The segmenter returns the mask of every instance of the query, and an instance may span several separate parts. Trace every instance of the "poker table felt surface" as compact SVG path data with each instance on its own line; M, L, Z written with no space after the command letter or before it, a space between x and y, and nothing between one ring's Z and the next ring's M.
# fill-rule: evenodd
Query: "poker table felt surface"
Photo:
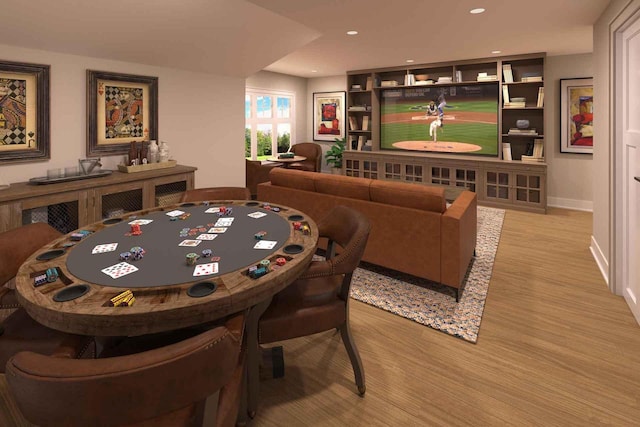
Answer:
M219 216L215 213L206 213L212 206L180 206L175 209L191 214L187 219L171 221L166 212L155 212L135 218L154 220L146 225L140 225L142 235L126 235L132 230L128 219L107 227L97 233L91 234L78 243L69 254L66 264L69 272L78 278L93 284L127 288L157 287L214 277L256 264L281 248L289 237L291 224L286 219L274 212L252 206L233 206L233 214L229 216ZM146 251L142 259L125 261L139 270L114 279L101 270L121 262L118 254L128 251L135 246L141 247ZM200 255L195 265L211 263L211 258L202 257L201 252L205 249L211 249L214 257L219 257L217 274L193 277L196 266L186 264L186 255L191 252ZM264 240L277 242L273 249L252 249L257 242L255 234L261 231L267 232ZM208 233L219 218L233 218L233 222L224 233ZM196 240L202 233L217 236L212 240L203 240L195 247L178 245L185 240ZM111 252L92 254L95 245L118 243L116 250ZM206 231L197 231L194 235L180 236L181 230L187 228L192 229L198 226ZM248 217L249 213L261 212L267 215L260 218Z
M75 334L98 336L133 336L173 330L209 322L252 307L269 299L296 279L306 270L314 255L319 236L316 223L303 212L284 206L277 212L269 211L262 202L235 201L216 201L207 205L201 201L192 206L177 205L152 208L123 215L118 223L100 221L80 228L93 233L69 248L72 242L70 233L43 246L23 263L16 276L16 287L18 299L29 315L38 322L53 329ZM207 207L233 206L234 221L225 234L195 247L179 247L181 229L217 222L217 214L202 214ZM101 272L101 268L119 263L119 255L133 246L139 246L147 251L143 259L129 262L140 270L115 280ZM220 272L214 275L193 277L194 267L186 264L185 254L191 252L199 253L206 248L211 248L214 256L220 256ZM246 267L263 259L269 259L273 268L265 275L256 279L249 277ZM135 304L125 307L114 307L109 300L124 291L125 287L134 293ZM259 231L267 231L265 239L279 242L272 250L253 250L256 240L254 234ZM129 223L134 215L139 219L153 219L152 223L141 226L142 236L124 236L131 228ZM51 268L58 270L59 278L35 287L35 278ZM115 251L91 255L95 245L115 242L119 245ZM175 208L192 214L188 219L172 221L165 214ZM191 291L203 284L215 286L215 291L204 295L195 295ZM295 220L309 226L309 233L303 233L292 226ZM247 217L248 212L263 211L267 216L257 219ZM279 256L288 261L282 267L274 264ZM80 267L66 268L70 258L74 265L76 257ZM61 294L74 298L61 300ZM199 258L198 264L211 261ZM298 251L286 251L293 245Z

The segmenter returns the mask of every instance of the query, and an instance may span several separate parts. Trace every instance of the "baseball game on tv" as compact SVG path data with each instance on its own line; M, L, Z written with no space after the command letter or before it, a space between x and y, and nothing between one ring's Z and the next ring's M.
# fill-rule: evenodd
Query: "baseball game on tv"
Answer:
M383 90L381 101L381 149L498 156L498 107L499 99L497 82L496 84L443 86L439 85Z

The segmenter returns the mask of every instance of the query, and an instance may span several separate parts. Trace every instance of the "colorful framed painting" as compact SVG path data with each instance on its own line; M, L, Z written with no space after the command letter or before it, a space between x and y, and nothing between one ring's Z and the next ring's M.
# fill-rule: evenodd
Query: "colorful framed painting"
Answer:
M574 153L593 154L593 78L576 78L574 79L560 79L560 95L561 127L560 151L564 153Z
M130 142L158 140L158 77L152 77L87 70L87 112L88 116L87 133L87 157L95 156L127 154Z
M21 162L45 160L50 158L49 103L49 65L45 65L0 61L0 163L9 162Z
M329 141L333 142L336 138L344 138L346 134L345 129L345 91L340 92L321 92L313 93L313 137L314 141Z

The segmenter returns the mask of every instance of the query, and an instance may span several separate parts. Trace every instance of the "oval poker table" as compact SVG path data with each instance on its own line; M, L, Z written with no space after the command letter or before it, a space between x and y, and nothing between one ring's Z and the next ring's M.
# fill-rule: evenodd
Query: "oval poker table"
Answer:
M208 322L253 306L272 297L305 271L313 256L318 238L317 225L304 213L288 207L253 201L221 201L213 202L187 203L145 210L95 223L76 231L89 232L81 240L75 241L70 233L48 244L32 255L21 267L16 278L18 298L31 317L46 326L69 333L99 336L133 336L178 329ZM110 300L127 289L133 293L136 302L130 306L113 306ZM268 273L258 278L251 278L247 269L265 260L269 261ZM36 279L48 270L52 269L59 274L55 281L36 285ZM126 257L126 251L133 255L136 247L144 249L142 258ZM308 234L294 228L295 221L309 227ZM186 256L191 253L198 255L194 265L189 265ZM232 214L220 213L220 207L232 208ZM255 237L258 232L267 232L261 240ZM285 258L285 265L276 265L279 258Z

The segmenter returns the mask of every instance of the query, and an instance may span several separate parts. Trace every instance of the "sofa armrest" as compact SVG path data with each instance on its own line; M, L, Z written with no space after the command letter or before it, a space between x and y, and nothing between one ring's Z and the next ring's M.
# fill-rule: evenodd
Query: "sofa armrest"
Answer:
M441 230L441 283L457 288L461 287L464 278L475 249L477 234L477 197L475 193L465 190L442 215Z

